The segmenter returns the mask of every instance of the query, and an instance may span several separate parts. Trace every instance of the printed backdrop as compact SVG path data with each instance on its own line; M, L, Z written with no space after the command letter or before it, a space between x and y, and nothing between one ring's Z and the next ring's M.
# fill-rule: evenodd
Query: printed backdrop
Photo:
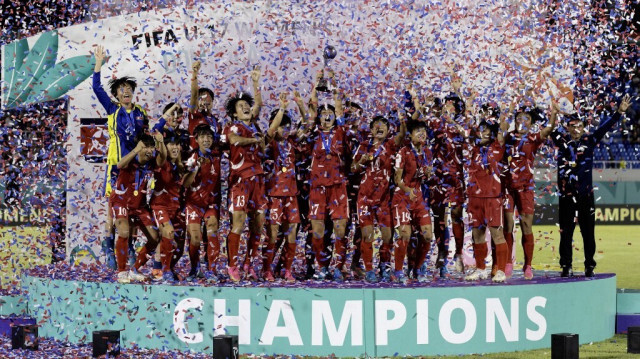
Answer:
M232 1L206 2L188 7L177 7L119 16L50 31L3 46L2 104L6 109L65 96L69 98L67 202L67 254L83 253L91 258L98 254L106 216L106 201L103 197L104 164L101 156L106 149L105 112L93 94L90 79L94 64L91 54L95 45L104 45L109 58L101 72L103 84L111 77L134 76L137 80L136 102L146 107L154 123L167 101L177 101L186 106L189 98L189 76L192 63L197 59L203 62L199 84L212 88L216 95L215 108L220 118L224 120L223 103L228 95L240 89L250 89L249 72L254 65L261 65L265 112L278 105L277 96L280 92L298 90L305 96L309 93L315 73L324 66L323 49L329 44L336 48L338 56L327 64L336 71L339 83L348 98L362 104L367 114L385 113L401 103L403 90L414 80L424 95L442 96L450 91L450 75L454 72L463 79L463 89L476 90L482 100L508 101L521 83L540 91L537 101L544 106L549 103L549 94L558 95L554 82L573 87L572 49L578 39L569 31L549 31L546 25L547 14L544 6L535 2L522 4L515 0L481 2L439 1L337 2L325 0L307 3L260 1L249 3ZM581 1L573 1L554 10L579 21L589 6Z

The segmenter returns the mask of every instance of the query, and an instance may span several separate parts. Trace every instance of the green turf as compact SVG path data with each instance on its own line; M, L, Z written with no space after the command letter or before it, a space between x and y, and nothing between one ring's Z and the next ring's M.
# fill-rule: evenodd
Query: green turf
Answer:
M599 225L595 228L596 244L596 252L595 259L597 263L596 273L615 273L617 277L617 288L640 289L640 268L637 263L640 256L640 227L629 225L615 225L611 226ZM536 242L533 263L534 269L549 270L560 270L559 263L559 227L550 225L541 226L534 226L533 230ZM573 265L574 271L583 271L584 254L581 235L577 225L574 237L574 248ZM514 233L516 243L517 243L515 268L517 269L522 266L522 248L520 244L520 233Z

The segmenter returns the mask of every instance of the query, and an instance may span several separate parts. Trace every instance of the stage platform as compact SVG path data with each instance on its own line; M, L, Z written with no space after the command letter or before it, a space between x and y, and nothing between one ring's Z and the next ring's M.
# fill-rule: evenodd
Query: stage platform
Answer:
M72 343L89 343L93 330L108 329L120 330L123 348L135 346L153 349L189 351L195 353L211 353L214 334L239 334L240 353L328 356L360 356L449 355L517 351L549 347L551 334L567 332L580 334L580 343L603 341L615 333L616 307L616 279L614 274L597 274L593 279L580 276L561 278L557 272L536 271L534 281L524 280L520 271L505 284L495 284L490 281L464 282L457 276L424 284L413 282L406 286L384 283L374 285L358 281L341 283L304 281L288 284L281 282L208 285L204 283L150 284L118 284L111 273L96 267L71 267L59 264L57 268L39 267L24 275L22 283L26 298L26 312L37 321L40 336Z

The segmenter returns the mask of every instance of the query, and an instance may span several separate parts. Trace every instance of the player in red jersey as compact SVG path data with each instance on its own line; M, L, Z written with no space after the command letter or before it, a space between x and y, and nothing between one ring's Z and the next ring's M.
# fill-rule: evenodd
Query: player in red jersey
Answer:
M505 142L503 134L504 126L501 130L498 120L499 112L492 106L488 112L480 112L482 119L477 127L473 129L465 150L465 156L468 160L468 167L469 179L467 188L469 221L472 228L472 234L474 242L474 256L476 263L476 268L465 277L466 280L475 280L486 279L490 276L486 269L485 260L488 252L485 236L486 229L488 226L496 251L497 271L492 280L496 282L504 282L506 277L504 272L507 260L507 245L503 237L502 186L500 177L503 167L502 163ZM458 124L459 132L464 133L464 129Z
M407 248L411 237L412 225L419 227L419 236L413 276L423 283L427 280L426 273L423 269L427 254L429 253L432 235L431 221L428 204L422 192L422 184L426 182L431 172L431 155L429 150L426 146L427 138L426 123L413 120L406 124L410 139L410 143L402 148L396 156L395 167L395 182L397 186L393 195L392 206L394 210L395 224L399 236L394 253L395 269L393 280L397 282L407 283L408 279L403 270L404 262L407 252Z
M341 99L338 94L334 92L336 107L327 104L317 108L317 124L312 135L313 147L311 151L312 160L310 174L309 216L313 233L312 245L318 267L314 279L321 280L326 279L329 273L329 266L332 255L325 252L325 219L331 218L333 224L335 267L332 272L334 281L344 281L343 271L346 258L346 226L349 215L348 197L346 187L346 178L345 157L347 153L347 135L346 130L342 123L343 112Z
M508 259L505 272L507 278L511 277L513 268L512 248L513 242L514 212L517 208L520 218L520 225L522 232L522 243L524 254L524 265L523 270L525 279L533 279L533 274L531 266L534 247L534 239L532 230L535 202L535 185L533 177L533 168L536 153L555 128L558 110L557 104L553 101L548 125L541 130L535 131L536 121L543 119L539 110L535 108L520 108L515 115L515 130L506 137L506 156L508 160L508 169L505 176L505 208L504 235L508 248Z
M147 252L153 251L157 245L158 237L149 211L146 205L146 196L148 183L151 178L155 168L164 164L166 158L165 147L161 145L162 137L161 133L157 133L155 138L145 134L140 136L140 140L134 149L120 160L117 165L120 171L110 198L113 215L115 219L117 238L115 245L116 259L118 267L118 283L128 283L132 280L141 281L146 278L137 271L138 266L126 271L128 244L132 224L142 224L141 228L147 239ZM141 261L146 261L146 253L142 253L138 256ZM158 149L159 153L154 161L154 149Z
M286 239L286 246L283 250L285 272L284 279L288 282L296 281L291 272L291 267L295 257L297 228L300 221L300 213L297 199L298 191L296 180L296 153L299 152L298 143L302 136L302 132L291 131L291 118L285 113L289 102L286 98L286 93L281 93L280 98L280 108L272 112L270 118L270 124L279 123L272 140L268 145L267 150L272 167L272 172L267 175L267 193L269 205L269 241L263 249L263 278L268 281L275 281L271 267L275 254L278 250L277 245L279 234L281 229ZM302 125L306 126L304 119Z
M214 282L218 280L216 269L216 265L220 249L220 244L217 236L219 223L220 183L220 177L221 171L219 158L215 155L211 149L214 145L214 134L209 124L200 124L194 131L195 136L198 147L192 154L186 164L189 172L184 179L184 186L186 190L186 201L185 209L187 230L190 238L189 247L189 255L191 268L186 280L192 281L198 278L205 278L209 281ZM202 225L204 221L209 242L207 253L209 268L203 273L200 269L200 249L202 238Z
M360 243L361 254L365 265L365 281L374 282L378 281L373 265L374 219L377 223L381 234L382 243L380 249L381 275L384 280L390 280L391 244L392 231L391 194L391 182L393 170L394 157L406 134L406 126L403 112L399 112L400 127L398 133L393 137L389 137L389 121L383 116L377 116L369 124L371 137L370 141L359 143L351 168L352 172L361 175L357 200L358 225L361 229L363 239Z
M156 258L161 264L160 278L152 271L155 280L162 279L166 281L172 281L174 277L171 271L171 263L174 250L173 244L176 228L184 228L184 221L181 215L181 203L182 181L184 173L184 167L181 158L181 153L183 141L176 133L170 133L164 140L164 146L166 147L167 159L163 165L155 169L154 173L155 183L150 204L154 218L159 230L161 239L159 246L156 250Z
M191 136L190 146L193 149L197 148L197 143L194 132L196 127L203 124L209 125L214 133L214 144L218 145L221 134L221 128L218 119L212 113L214 95L213 91L208 88L198 86L198 77L201 66L200 61L195 61L192 65L191 90L188 117L189 115L188 130Z
M262 157L265 146L265 137L259 130L256 125L262 102L259 86L260 71L257 67L251 74L255 97L255 104L253 97L246 93L237 93L228 99L225 106L228 115L232 121L224 130L224 135L230 147L230 174L229 178L230 190L229 199L231 203L229 209L232 215L232 227L227 239L228 259L229 263L228 273L231 280L237 282L241 280L238 264L238 252L241 235L248 215L250 219L248 251L246 260L243 268L247 278L257 280L258 277L254 268L255 260L260 255L259 250L262 232L264 227L267 204L265 193L264 172L262 166ZM273 121L267 133L267 137L272 137L279 123Z

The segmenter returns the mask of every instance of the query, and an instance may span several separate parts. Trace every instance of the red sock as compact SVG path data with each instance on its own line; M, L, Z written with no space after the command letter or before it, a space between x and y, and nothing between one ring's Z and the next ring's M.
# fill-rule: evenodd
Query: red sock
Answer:
M407 243L408 242L401 239L396 242L397 244L394 255L395 266L395 270L398 271L402 271L404 265L404 261L407 251Z
M276 243L272 243L270 240L263 248L263 271L271 271L271 266L275 255L276 249Z
M534 248L534 237L532 233L530 234L524 234L522 240L522 242L524 253L525 266L530 265L531 265L533 256Z
M431 242L431 240L424 240L420 239L418 245L418 247L416 251L416 259L415 268L419 268L423 265L430 250Z
M487 254L487 244L488 243L484 242L479 244L475 243L473 244L474 252L474 258L476 262L476 268L482 270L486 269L486 265L485 261Z
M162 237L161 240L160 250L161 254L162 272L166 272L170 271L172 258L173 254L173 249L172 244L170 238Z
M192 270L195 269L199 268L200 256L200 243L196 244L192 242L190 242L189 247L189 256L191 268Z
M508 248L507 244L503 242L504 243L495 244L495 250L496 254L497 266L498 270L505 271L506 264L507 262L508 252Z
M216 272L216 267L220 251L220 244L217 235L211 233L208 237L207 256L209 264L209 270L215 272Z
M286 270L290 271L296 254L296 244L295 242L291 243L287 242L286 245L285 269Z
M115 247L115 252L116 260L118 268L118 273L126 270L127 261L128 257L128 238L124 237L118 236L116 240Z
M341 238L336 238L335 241L334 248L334 252L336 256L336 267L341 270L343 269L345 261L346 261L346 246L345 239Z
M360 247L362 259L363 259L366 271L371 271L373 268L373 247L372 242L369 242L365 240L361 240L360 243Z
M252 263L254 259L260 255L259 249L261 242L261 233L254 233L250 232L249 237L249 241L247 244L247 251L244 262L243 261L244 266L248 266Z
M240 235L233 232L230 232L227 239L228 261L228 267L237 267L238 263L238 253L239 247Z
M380 253L380 261L383 263L389 263L391 259L391 244L389 243L384 243L384 241L381 245L379 253Z
M184 253L185 240L181 239L180 240L176 240L176 247L174 251L173 255L171 259L171 269L175 268L175 266L179 261Z
M323 252L324 248L324 238L322 237L317 238L314 234L312 240L312 245L313 251L315 254L316 260L319 266L325 267L324 262L325 262L324 258L325 256Z
M513 261L513 256L512 258L513 250L513 243L514 241L512 232L503 231L503 232L507 247L507 263L512 263Z
M456 222L452 223L452 228L456 246L455 254L457 255L461 255L462 253L464 241L464 224L462 223L454 223Z
M157 243L153 243L148 240L145 245L138 253L136 257L136 260L134 264L134 268L137 270L139 269L147 263L149 259L149 253L153 253L153 252L156 246L157 248Z

